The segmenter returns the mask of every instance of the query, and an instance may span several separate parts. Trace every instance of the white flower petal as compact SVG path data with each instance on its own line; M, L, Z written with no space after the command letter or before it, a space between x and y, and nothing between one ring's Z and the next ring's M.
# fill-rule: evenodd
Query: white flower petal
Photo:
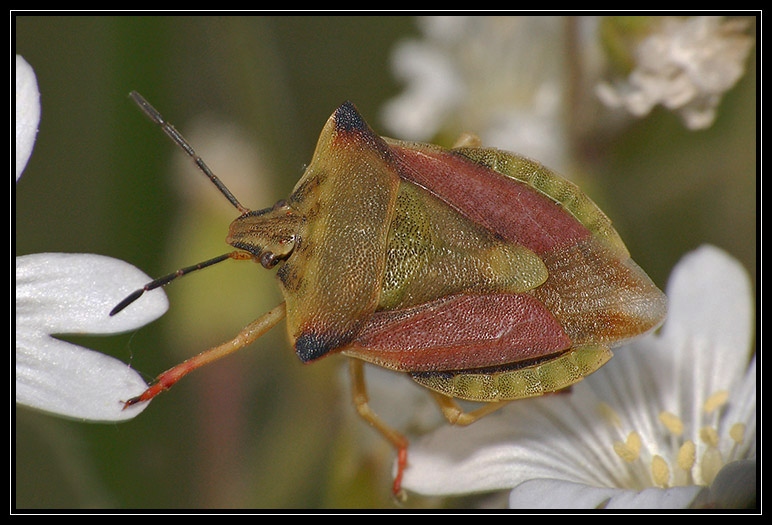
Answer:
M614 480L602 472L594 472L586 468L587 462L606 466L605 472L611 471L618 459L609 445L611 438L608 427L596 420L598 401L590 388L579 383L570 395L558 395L513 403L469 427L460 428L447 425L413 442L408 453L408 465L403 480L403 488L425 494L456 494L489 491L516 486L525 481L536 478L568 479L589 484L613 484Z
M753 321L750 284L746 272L738 262L721 250L712 246L704 246L683 257L672 273L666 290L670 300L668 317L658 341L657 351L666 360L654 379L658 392L670 393L670 398L662 400L662 409L679 414L693 433L691 437L697 443L704 400L717 392L729 390L746 375L751 349L751 339Z
M509 508L524 509L593 509L597 508L620 509L662 509L687 508L702 488L697 486L681 487L670 489L649 488L639 492L615 488L591 486L562 480L546 479L536 479L525 482L512 490L509 500Z
M754 356L742 380L737 382L731 390L725 413L721 421L727 422L721 430L722 437L728 435L732 425L736 423L741 423L745 425L745 434L746 438L743 443L739 444L731 457L756 458L756 394L757 390L756 377L756 360ZM730 457L730 447L734 447L733 440L727 438L721 442L726 446L721 450L723 457Z
M15 105L16 147L16 181L20 177L27 163L33 149L40 119L40 95L34 70L20 55L16 55Z
M668 284L667 293L670 298L668 319L663 329L663 338L680 338L685 332L696 334L722 347L740 346L748 351L752 332L752 294L746 271L738 261L719 248L706 245L685 255L673 271ZM746 362L732 367L745 371ZM734 364L736 360L732 359L727 363L722 363L721 367Z
M620 489L592 487L588 485L552 479L534 479L523 483L511 491L509 499L509 507L516 509L587 509L598 508L622 490Z
M678 509L688 508L697 496L704 488L697 485L690 485L664 489L653 487L639 492L631 491L621 491L611 498L605 507L608 509Z
M107 355L56 339L41 333L33 334L17 332L16 349L16 402L62 416L93 421L116 421L133 418L149 404L143 403L123 409L123 402L142 393L148 387L140 375L126 364Z
M121 332L137 328L162 315L168 307L168 301L161 290L152 291L114 317L109 316L110 310L123 298L149 281L149 277L128 263L112 258L90 254L43 253L16 257L16 402L68 417L102 421L114 421L135 417L146 404L123 410L122 402L142 392L147 386L139 375L126 364L109 356L53 338L50 334L82 333L105 334Z
M168 301L160 289L149 292L117 315L110 317L109 313L114 306L132 292L144 286L152 279L133 266L121 260L93 254L39 253L16 258L16 323L33 326L48 333L87 333L104 334L124 332L145 325L163 314L168 307Z

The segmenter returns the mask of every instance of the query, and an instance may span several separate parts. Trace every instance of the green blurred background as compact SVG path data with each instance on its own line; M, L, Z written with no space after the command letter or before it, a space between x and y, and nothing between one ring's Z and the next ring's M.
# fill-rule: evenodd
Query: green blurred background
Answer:
M49 251L98 253L124 259L155 277L228 251L223 239L235 211L127 98L129 91L138 90L193 143L194 147L246 206L262 209L288 194L304 170L324 121L343 100L352 100L377 132L382 104L402 91L391 72L389 57L396 41L420 35L412 17L121 17L16 17L15 48L35 69L41 93L42 119L34 153L15 190L15 255ZM277 328L249 349L187 377L132 422L99 426L59 419L17 407L15 411L15 507L20 508L297 508L390 507L392 449L356 418L346 386L342 358L334 357L303 367L287 343L283 328ZM585 171L592 177L590 194L611 217L637 262L664 288L670 270L684 253L706 242L722 247L743 262L756 284L756 61L754 48L744 77L723 99L715 125L702 132L687 131L676 116L660 109L585 153ZM223 340L281 300L272 274L250 264L227 262L167 287L171 311L155 323L129 334L112 337L66 337L129 362L149 379L187 357ZM464 505L469 501L444 501L414 497L407 506Z

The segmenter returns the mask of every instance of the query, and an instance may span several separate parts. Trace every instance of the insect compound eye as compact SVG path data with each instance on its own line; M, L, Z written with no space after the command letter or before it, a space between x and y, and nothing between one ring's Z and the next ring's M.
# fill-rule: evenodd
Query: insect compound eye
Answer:
M260 262L264 268L269 269L273 267L277 264L280 259L273 252L267 251L262 253L260 257Z

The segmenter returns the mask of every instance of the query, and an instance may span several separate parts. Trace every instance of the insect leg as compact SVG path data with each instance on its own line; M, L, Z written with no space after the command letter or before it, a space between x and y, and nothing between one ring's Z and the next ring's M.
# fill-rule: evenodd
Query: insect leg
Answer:
M155 396L168 389L185 375L193 370L236 351L252 343L274 326L286 316L285 302L281 304L251 323L241 330L235 338L205 351L168 370L157 377L155 382L139 396L132 398L125 402L124 408L137 403L151 400Z
M349 369L352 385L352 391L353 401L359 415L366 421L378 430L398 451L398 467L393 486L393 494L399 500L404 500L405 496L401 488L401 481L407 462L407 454L408 440L401 434L383 422L380 418L369 406L369 400L366 389L364 373L364 362L358 359L352 358L349 362Z
M458 404L453 398L437 392L430 391L442 412L443 416L447 419L449 423L461 426L466 426L491 413L499 409L510 402L512 400L507 400L491 402L477 409L470 412L464 412Z

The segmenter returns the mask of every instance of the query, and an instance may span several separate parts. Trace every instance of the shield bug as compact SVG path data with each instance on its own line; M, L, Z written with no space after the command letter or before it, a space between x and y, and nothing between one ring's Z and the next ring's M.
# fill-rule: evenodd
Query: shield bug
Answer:
M369 408L363 368L365 362L405 373L432 393L445 417L454 424L467 425L513 400L559 391L581 380L612 358L610 348L655 328L665 316L666 298L634 261L606 215L575 186L536 162L465 139L451 149L376 136L350 102L339 106L324 126L310 165L287 199L255 212L241 205L172 126L136 92L130 96L185 151L240 213L230 226L226 242L237 250L153 281L114 307L113 315L151 289L162 286L177 277L227 259L256 261L266 268L274 268L285 301L244 328L234 339L208 350L161 374L145 392L125 404L149 401L192 370L248 345L286 317L288 335L301 362L309 363L335 352L349 357L353 397L358 413L392 443L399 453L393 491L398 494L407 459L408 441ZM480 408L465 413L454 399L484 402Z

